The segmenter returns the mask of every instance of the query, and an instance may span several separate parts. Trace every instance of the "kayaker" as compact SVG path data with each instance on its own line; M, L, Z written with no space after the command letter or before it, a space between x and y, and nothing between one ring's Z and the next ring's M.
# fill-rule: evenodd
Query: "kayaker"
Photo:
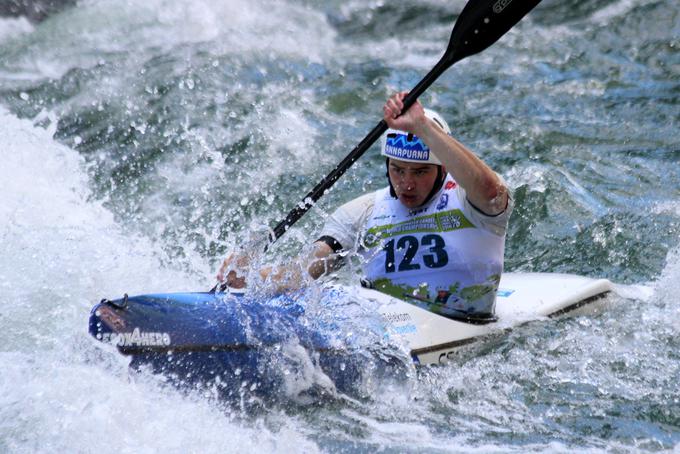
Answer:
M328 219L314 248L311 258L306 261L308 273L315 279L331 272L341 266L347 253L361 254L366 285L449 317L481 319L493 317L496 292L502 271L506 230L512 206L512 199L505 183L497 174L468 148L452 137L448 125L436 112L426 109L418 102L402 115L404 92L390 96L383 108L384 118L390 128L382 138L381 152L386 158L389 187L359 197L341 206ZM247 266L246 256L226 259L217 278L233 287L244 287L245 281L236 271L234 265ZM274 272L269 268L262 270L261 275L291 286L300 279L293 268L285 267Z

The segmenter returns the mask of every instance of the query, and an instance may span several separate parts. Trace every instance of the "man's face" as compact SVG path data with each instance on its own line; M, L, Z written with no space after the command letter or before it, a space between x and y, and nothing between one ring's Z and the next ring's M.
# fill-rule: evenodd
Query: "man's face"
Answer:
M437 179L437 166L433 164L427 164L404 162L390 159L388 168L389 176L399 201L408 208L412 209L420 206L424 204Z

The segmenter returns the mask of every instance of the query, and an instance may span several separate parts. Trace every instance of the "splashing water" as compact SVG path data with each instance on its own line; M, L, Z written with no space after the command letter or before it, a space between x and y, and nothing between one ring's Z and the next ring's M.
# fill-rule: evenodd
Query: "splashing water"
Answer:
M285 393L302 398L287 404L262 406L255 414L218 400L209 389L177 391L162 375L128 374L126 358L92 340L86 332L89 310L98 298L139 293L209 289L214 272L227 250L244 242L252 231L270 229L380 119L382 102L394 90L412 87L440 56L463 2L320 2L313 0L188 2L87 0L33 24L22 18L0 18L0 447L2 452L194 452L355 452L672 451L680 445L678 281L680 270L680 149L677 135L680 76L680 17L673 2L641 0L545 1L495 46L449 70L420 100L445 116L458 136L502 175L513 189L516 204L507 241L506 269L573 273L608 278L619 285L601 313L533 323L462 353L447 366L417 371L401 380L368 374L362 398L314 396L313 389L332 390L307 351L293 340L281 348L279 373L291 369ZM328 212L346 200L384 185L384 162L371 151L260 261L284 261L313 239ZM353 280L354 270L345 270L339 279Z

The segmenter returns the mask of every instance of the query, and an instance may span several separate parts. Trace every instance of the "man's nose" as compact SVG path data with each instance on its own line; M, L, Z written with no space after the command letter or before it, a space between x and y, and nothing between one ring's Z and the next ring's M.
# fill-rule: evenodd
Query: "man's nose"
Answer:
M412 175L408 174L405 174L402 179L402 187L407 190L413 190L415 186L415 180Z

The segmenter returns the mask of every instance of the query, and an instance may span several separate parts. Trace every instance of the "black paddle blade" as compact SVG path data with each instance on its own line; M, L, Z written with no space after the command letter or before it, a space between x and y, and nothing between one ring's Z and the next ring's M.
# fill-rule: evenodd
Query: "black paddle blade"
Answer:
M444 59L449 66L462 59L482 51L490 46L506 33L542 0L469 0L456 21Z

